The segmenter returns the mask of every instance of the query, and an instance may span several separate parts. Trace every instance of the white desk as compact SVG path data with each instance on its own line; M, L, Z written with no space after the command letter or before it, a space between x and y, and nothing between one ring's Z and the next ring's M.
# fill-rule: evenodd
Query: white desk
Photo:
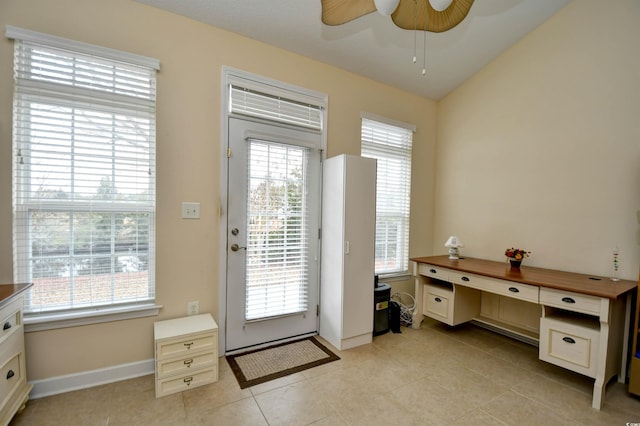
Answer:
M415 279L416 313L413 319L413 327L418 329L424 315L453 326L472 320L478 321L519 339L539 346L539 358L595 379L592 406L599 410L602 404L606 383L617 374L619 382L624 383L626 378L628 335L631 307L631 294L638 284L625 280L614 282L606 278L525 266L515 270L506 263L469 258L451 260L446 256L412 258Z

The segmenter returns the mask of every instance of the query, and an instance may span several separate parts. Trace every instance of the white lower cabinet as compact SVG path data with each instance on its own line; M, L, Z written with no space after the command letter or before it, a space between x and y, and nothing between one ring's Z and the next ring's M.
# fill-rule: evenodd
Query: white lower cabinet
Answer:
M574 322L570 319L562 318L545 317L540 319L540 332L539 355L540 359L585 375L594 378L597 372L599 343L600 337L599 323L586 320Z
M478 316L480 309L481 292L475 289L434 284L426 284L424 287L423 300L423 314L452 326L467 322Z
M10 296L2 302L0 309L1 328L0 333L0 425L7 425L11 421L15 414L23 409L28 400L32 385L27 383L24 337L24 328L22 318L23 295L21 290L19 294Z
M156 397L164 396L218 381L218 327L210 314L198 315L175 319L155 322L154 327L155 353L155 383Z

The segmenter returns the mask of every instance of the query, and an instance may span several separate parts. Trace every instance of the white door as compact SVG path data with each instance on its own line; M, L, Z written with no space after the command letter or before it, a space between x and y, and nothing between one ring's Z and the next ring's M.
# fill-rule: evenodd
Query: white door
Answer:
M229 122L228 194L227 205L227 313L226 348L227 352L317 332L317 319L319 264L319 231L321 168L321 152L311 146L317 146L320 134L231 118Z

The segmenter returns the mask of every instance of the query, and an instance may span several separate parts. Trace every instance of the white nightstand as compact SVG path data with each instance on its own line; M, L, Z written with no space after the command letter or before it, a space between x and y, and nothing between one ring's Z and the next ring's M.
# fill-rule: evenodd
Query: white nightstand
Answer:
M155 360L155 388L156 398L218 381L218 358L217 354L218 332L218 326L209 313L181 318L154 322Z

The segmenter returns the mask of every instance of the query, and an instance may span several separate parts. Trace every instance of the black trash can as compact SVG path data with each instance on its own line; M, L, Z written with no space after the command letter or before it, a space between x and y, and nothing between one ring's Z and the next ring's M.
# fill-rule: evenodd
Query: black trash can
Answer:
M383 334L389 331L389 306L391 286L385 283L376 282L374 290L374 315L373 322L374 320L373 334L374 336Z

